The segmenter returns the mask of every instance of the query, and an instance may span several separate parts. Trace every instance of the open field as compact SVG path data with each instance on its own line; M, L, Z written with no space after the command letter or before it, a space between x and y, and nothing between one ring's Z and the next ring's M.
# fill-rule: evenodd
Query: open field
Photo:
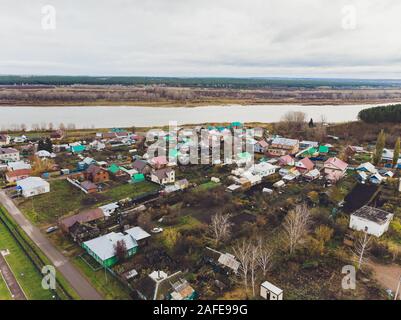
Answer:
M86 208L97 207L111 202L120 200L128 197L132 198L147 192L154 191L158 186L148 182L143 182L135 184L123 184L108 189L101 193L93 195L87 195L73 186L68 181L64 180L55 180L50 182L51 186L51 192L43 194L31 199L23 199L19 206L28 218L32 221L39 224L54 223L61 217L72 212L77 212Z
M248 105L261 104L308 104L312 105L378 103L396 102L401 100L401 84L382 81L364 83L348 81L343 82L318 80L286 80L278 81L258 79L223 79L184 81L170 81L163 79L154 83L143 81L138 83L134 81L109 83L70 85L68 81L63 84L59 81L42 85L35 83L31 85L26 85L31 79L22 86L0 86L0 105L33 106L109 106L117 105L138 106L190 107L209 105L240 104Z
M9 232L3 223L0 222L0 248L7 248L11 253L5 257L17 280L29 299L36 300L45 300L52 299L52 292L45 290L41 287L42 276L16 241ZM0 297L1 295L1 282L0 284Z

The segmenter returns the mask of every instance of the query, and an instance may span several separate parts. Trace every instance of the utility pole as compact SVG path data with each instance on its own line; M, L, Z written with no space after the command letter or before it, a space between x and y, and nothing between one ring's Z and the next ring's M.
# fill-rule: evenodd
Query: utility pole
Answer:
M397 300L398 299L399 291L400 293L401 279L401 275L400 278L398 282L397 288L394 298L394 300Z

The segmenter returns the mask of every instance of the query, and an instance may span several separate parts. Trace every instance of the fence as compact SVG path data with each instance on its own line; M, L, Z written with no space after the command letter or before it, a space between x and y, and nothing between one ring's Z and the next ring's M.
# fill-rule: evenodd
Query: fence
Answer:
M18 229L18 226L15 226L13 222L8 218L6 213L0 207L0 222L4 225L21 249L29 259L35 267L39 274L42 275L42 267L48 264L43 259L37 252L35 248L28 242ZM56 290L52 290L53 294L58 298L56 299L61 299L63 294L69 301L73 299L69 293L65 289L61 283L56 279L57 287L60 291L59 293L56 288Z

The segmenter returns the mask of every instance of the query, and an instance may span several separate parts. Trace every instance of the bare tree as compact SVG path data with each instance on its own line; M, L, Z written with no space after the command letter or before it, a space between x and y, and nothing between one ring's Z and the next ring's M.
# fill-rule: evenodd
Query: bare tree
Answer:
M232 223L229 221L231 217L231 214L226 214L218 213L212 217L210 226L210 230L212 234L215 241L216 246L217 245L222 241L228 239L231 233L231 229Z
M257 244L252 244L250 249L249 258L249 266L251 282L252 290L252 295L255 296L255 291L256 273L259 266L258 261L259 252L259 248Z
M306 114L300 111L289 111L282 117L281 121L285 123L286 125L287 130L293 130L298 131L302 129L304 127L306 118Z
M264 277L266 274L271 268L272 266L273 251L268 245L264 244L262 238L259 238L258 243L258 253L257 260L258 264L262 271Z
M368 255L371 248L371 245L372 237L368 235L366 231L362 233L364 234L359 234L356 238L354 244L354 249L353 251L358 264L358 269L362 269L361 268L368 260Z
M242 243L238 243L233 249L234 254L240 263L239 269L240 275L243 281L244 287L247 294L248 292L248 280L250 265L250 258L251 244L245 240L243 240Z
M307 234L310 223L311 218L310 213L306 205L299 205L294 209L289 212L286 217L283 225L287 242L288 242L289 250L290 254L293 254L294 251L306 234Z

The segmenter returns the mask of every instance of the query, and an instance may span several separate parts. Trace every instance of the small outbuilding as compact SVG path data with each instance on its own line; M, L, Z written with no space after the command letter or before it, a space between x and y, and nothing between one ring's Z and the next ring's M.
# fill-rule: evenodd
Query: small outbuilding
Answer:
M283 300L283 290L277 287L271 283L267 281L266 281L261 284L260 293L261 297L262 297L267 300Z
M350 222L349 227L354 230L359 231L363 231L369 234L374 236L379 237L385 233L389 228L389 226L394 216L394 214L385 211L380 209L368 206L364 206L351 214Z

